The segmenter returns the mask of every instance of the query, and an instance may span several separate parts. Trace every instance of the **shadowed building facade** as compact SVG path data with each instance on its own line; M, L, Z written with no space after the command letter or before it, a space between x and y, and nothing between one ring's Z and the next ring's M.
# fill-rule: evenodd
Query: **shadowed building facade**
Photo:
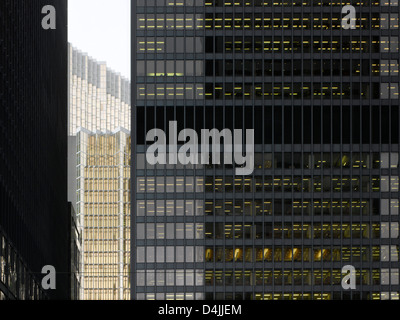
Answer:
M67 23L67 1L29 1L3 0L0 4L1 27L0 84L1 107L0 113L0 299L68 299L70 288L67 274L69 266L68 255L69 248L68 237L69 216L67 200ZM54 266L56 270L56 290L43 291L41 284L42 278L41 270L46 265ZM43 30L42 25L42 8L47 5L52 5L56 10L56 30Z
M399 299L399 115L398 20L399 8L397 0L374 0L352 3L356 10L356 30L341 28L343 6L350 3L337 1L201 0L158 0L132 2L132 119L137 134L132 135L132 209L132 287L132 299L254 299L258 300L277 299ZM178 132L185 128L195 129L199 135L201 129L255 129L255 171L249 176L237 176L233 165L150 165L146 160L146 151L155 141L146 141L146 134L156 127L169 133L169 121L178 122ZM352 265L356 270L356 290L346 290L341 287L342 267Z

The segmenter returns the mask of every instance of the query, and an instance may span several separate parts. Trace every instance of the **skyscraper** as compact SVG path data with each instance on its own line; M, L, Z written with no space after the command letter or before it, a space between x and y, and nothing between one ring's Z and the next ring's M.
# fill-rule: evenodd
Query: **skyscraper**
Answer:
M0 5L1 26L0 89L1 102L0 113L0 128L1 132L0 147L0 299L69 299L67 272L68 268L68 234L67 171L67 29L67 8L66 1L27 1L3 0ZM53 266L56 271L56 290L44 290L41 284L43 276L42 268L48 265ZM42 29L42 20L46 15L42 13L42 8L51 4L57 11L56 29Z
M81 297L86 300L130 300L129 277L130 253L130 189L129 185L130 177L130 133L124 129L117 130L113 133L92 133L84 129L79 129L77 134L78 146L78 196L79 217L82 230L83 243L81 260L82 264L81 272L83 285Z
M130 82L106 67L106 63L98 62L69 45L69 200L76 205L77 217L77 226L81 234L82 242L80 253L80 276L81 282L80 299L89 300L130 300L129 277L130 251L130 182Z
M107 68L106 62L99 62L78 50L68 43L68 69L69 83L68 136L76 136L77 130L81 127L93 132L100 131L112 131L119 127L130 129L130 82L122 77L117 73Z
M343 6L352 4L339 1L201 0L138 0L132 6L132 98L133 104L132 121L136 126L132 139L132 229L132 299L139 299L328 299L399 299L399 181L398 24L398 0L374 0L352 3L355 9L355 29L342 28ZM254 172L250 175L238 176L234 165L201 164L186 166L180 164L152 165L146 160L146 153L155 140L146 141L147 132L158 127L172 137L185 128L195 129L200 136L200 129L253 129L255 134ZM351 265L356 270L356 289L346 289L341 284L343 278L342 267ZM170 121L177 121L178 129L170 125Z

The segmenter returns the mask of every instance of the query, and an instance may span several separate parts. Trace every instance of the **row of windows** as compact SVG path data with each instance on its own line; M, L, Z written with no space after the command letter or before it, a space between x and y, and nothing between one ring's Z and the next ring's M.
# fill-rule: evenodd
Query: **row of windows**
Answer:
M320 36L316 37L304 36L273 36L275 37L267 36L262 37L260 36L251 37L245 36L226 36L225 38L220 35L215 37L206 37L205 53L261 53L278 53L282 52L287 53L321 53L328 52L347 53L351 52L372 53L387 52L389 47L387 36L382 39L378 37L352 36L354 37L346 36ZM393 39L392 49L396 50L396 39Z
M123 297L120 296L120 290L119 288L117 289L100 289L96 290L88 289L83 289L83 295L85 300L116 300L121 299L126 300L130 300L130 289L127 289L123 290ZM131 282L128 282L128 286L129 284Z
M104 168L99 168L99 166L117 166L121 165L122 166L128 164L128 157L126 153L122 161L118 154L118 157L113 153L115 149L110 148L105 152L102 150L96 148L90 148L87 153L85 151L79 152L77 159L77 165L85 164L86 166L91 167L97 169L99 173ZM107 117L110 119L111 117L108 113ZM83 148L86 148L86 146L82 145ZM114 152L121 152L119 150ZM115 119L114 117L111 118Z
M129 272L129 264L125 261L124 260L123 267L123 272L120 274L119 271L118 263L106 264L108 263L98 263L90 264L88 263L84 265L84 275L89 278L92 277L96 277L103 274L107 277L111 277L118 276L118 273L122 276L127 277ZM90 256L95 258L98 255L104 255L104 251L102 252L94 252L90 253ZM129 257L129 253L124 253L125 257Z
M206 37L206 45L205 47L206 53L213 53L215 48L215 53L230 53L234 52L247 53L275 52L296 53L322 53L332 51L332 52L345 53L355 52L362 53L387 53L399 51L399 37L372 37L372 41L365 37L342 37L341 41L339 37L315 37L311 38L306 36L302 38L298 37L287 37L275 36L274 38L265 36L264 39L260 36L252 37L226 37L224 42L222 36L216 37Z
M165 223L155 223L157 224L149 223L136 223L136 237L138 240L147 239L204 239L204 224L200 223Z
M276 168L291 169L323 169L346 168L372 168L376 169L383 168L398 168L399 164L399 153L393 153L339 153L335 152L331 154L326 152L320 153L311 153L305 152L301 153L295 152L293 153L263 153L265 154L255 153L255 168L264 169Z
M224 99L228 100L237 99L254 100L271 99L273 98L278 99L286 98L293 99L309 99L313 98L334 99L390 99L399 99L399 91L397 83L387 84L389 83L364 82L360 83L356 82L351 83L349 82L316 82L310 83L311 82L277 83L214 83L206 83L205 90L205 99L211 99L220 100ZM163 86L156 85L156 91L163 91ZM146 91L144 86L139 85L141 93ZM176 96L175 99L184 99L183 93L181 96Z
M398 6L398 0L380 0L381 7L382 6ZM373 1L373 2L377 3L379 1ZM367 0L368 3L369 0Z
M390 177L384 176L381 177L377 176L364 176L360 177L356 176L327 176L323 177L319 176L291 176L279 177L265 176L264 179L260 176L245 178L235 178L228 176L218 176L214 177L206 177L205 184L205 192L220 192L224 193L241 192L352 192L399 192L399 176L394 176ZM139 189L143 189L144 179L139 179Z
M177 263L189 262L193 263L196 262L204 262L204 247L182 246L159 246L155 247L151 246L144 247L140 246L137 248L137 252L136 263L172 263L179 262Z
M228 30L262 30L275 29L300 30L311 29L334 30L338 30L342 29L342 19L341 15L337 14L333 16L329 13L313 12L306 15L299 13L253 13L237 13L233 14L227 13L207 13L205 17L205 29L219 30L223 29ZM369 30L370 29L380 29L385 26L386 20L381 22L380 13L361 13L359 17L354 22L357 29ZM392 24L398 28L398 17Z
M268 53L273 52L277 53L281 52L290 53L318 53L331 52L346 53L351 52L370 53L376 53L388 51L387 39L385 37L382 42L379 37L371 37L359 36L355 37L344 36L340 37L336 36L332 36L315 37L305 36L301 37L297 36L290 37L286 36L264 36L246 37L238 36L226 36L224 40L223 36L205 37L206 46L202 38L198 37L137 37L137 53L215 53L234 53L260 53L264 52ZM393 45L395 45L395 39L393 39Z
M206 215L215 216L253 216L272 215L279 216L283 214L288 215L309 216L313 215L317 216L326 215L330 216L384 215L398 215L399 211L399 203L398 199L376 199L372 201L368 200L355 200L345 199L337 200L325 199L321 200L311 199L304 199L284 200L280 199L270 200L243 200L235 199L235 203L231 200L225 200L205 201L205 207L202 200L139 200L137 203L136 217L167 216L185 216L189 217ZM101 221L98 226L102 226Z
M138 0L136 4L137 7L143 7L147 5L147 7L152 7L156 6L160 7L165 6L183 6L187 7L194 6L213 6L217 7L228 6L233 6L237 7L246 6L264 7L271 6L300 6L343 6L347 5L362 6L370 6L388 5L392 3L391 5L398 5L398 0L365 0L353 3L349 1L333 0L321 0L316 2L309 0L282 0L284 1L276 0L223 0Z
M104 292L106 290L111 290L119 286L119 282L121 278L118 274L118 270L115 274L111 275L106 275L102 274L91 276L85 276L84 281L84 286L85 290L91 290L100 292ZM123 284L124 288L129 288L129 279L127 275L123 279ZM113 299L117 300L119 295L116 295ZM87 296L84 297L87 299Z
M137 84L137 98L142 100L151 99L161 100L170 99L174 100L195 99L209 99L222 100L243 99L247 100L278 99L286 98L301 99L321 98L328 99L381 99L398 99L399 95L398 84L378 83L373 82L371 85L369 82L358 83L342 82L316 82L312 83L308 82L284 83L279 82L277 83L224 83L206 83L205 90L202 84Z
M247 286L262 285L340 285L344 275L340 269L315 269L311 270L307 269L299 269L280 271L282 270L266 271L261 269L257 270L247 269L249 270L205 270L205 286L218 286L247 285ZM380 269L373 269L372 272L369 270L356 271L356 283L367 285L381 285L381 274ZM398 284L398 272L397 277L393 277L393 284Z
M308 60L310 59L278 60L231 60L206 60L205 67L205 75L208 76L260 76L315 76L364 76L377 75L397 75L399 71L399 67L398 60L372 60L372 69L371 66L371 61L366 59L362 60ZM169 76L204 76L204 66L203 61L162 60L152 61L154 60L142 61L137 61L137 76L147 76L152 77Z
M139 200L137 203L137 207L136 214L138 217L149 216L199 216L204 215L204 202L200 200L146 200L148 201Z
M263 223L259 222L255 223L218 223L205 223L205 237L208 239L353 239L362 238L366 239L373 238L388 238L386 233L389 233L385 225L381 228L380 224L338 223L330 224L326 223L300 224L296 223L290 224L285 222L283 225L276 223ZM398 235L398 231L394 227L392 231L394 236Z
M361 106L356 104L354 100L350 106L346 101L336 100L328 105L321 105L321 101L315 101L313 106L299 100L294 103L290 100L275 100L274 105L257 100L246 100L248 106L243 106L243 100L233 106L225 100L215 100L212 106L195 105L188 100L176 101L176 106L154 107L155 101L139 101L137 111L137 125L136 132L138 145L146 145L146 134L150 129L158 128L168 132L169 121L177 121L178 132L186 128L195 128L200 135L200 129L211 129L216 128L220 130L227 128L231 130L236 129L254 129L256 133L254 139L255 145L268 144L362 144L394 144L399 143L399 106L394 103L390 105L386 101L380 105L365 103Z
M342 17L338 15L332 17L330 13L315 13L309 13L309 16L304 16L300 13L285 14L277 13L272 14L270 13L248 13L244 14L240 13L230 14L232 13L207 13L204 19L202 14L137 14L137 30L186 30L201 29L204 27L203 23L205 22L205 29L246 30L287 29L293 30L298 29L302 30L307 29L338 30L342 29ZM361 13L361 17L355 20L356 29L386 29L388 22L388 17L384 16L381 20L379 13ZM393 16L393 20L390 20L390 26L397 29L398 27L398 17Z
M297 293L257 293L249 295L249 299L260 300L399 300L399 292L370 292L372 293L364 292L359 292L353 291L351 292L344 292L322 293L309 293L311 292ZM225 293L220 293L215 295L218 297L223 297ZM212 293L206 297L211 299L213 295ZM224 296L232 297L232 294L226 295Z
M141 99L146 100L146 99L179 100L187 99L204 100L204 88L203 84L193 84L187 83L185 84L137 84L137 99Z
M399 215L399 200L395 199L391 200L387 199L362 200L338 199L337 200L325 199L318 200L314 199L304 199L284 200L280 199L270 200L239 200L235 199L235 203L231 200L217 200L205 202L205 215L214 216L251 216L274 215L275 217L283 215L293 216L319 216L323 215L330 216L339 216L378 215Z
M136 280L137 286L201 286L205 284L207 286L233 286L280 285L340 285L343 277L341 269L324 269L320 270L300 269L288 270L284 271L280 270L268 271L260 269L232 270L205 270L188 270L138 270ZM380 272L380 269L356 271L356 283L367 285L382 285L389 284L394 285L398 284L398 270L390 273L390 281L386 282L386 276Z
M206 6L213 6L217 7L228 6L253 6L257 7L266 6L290 6L300 7L311 6L343 6L347 5L362 6L370 6L389 5L386 3L394 3L391 5L398 5L398 0L365 0L353 2L354 1L330 0L322 0L318 1L306 0L233 0L206 0L205 3Z
M86 191L82 192L82 188L77 194L77 202L81 202L82 201L86 203L116 203L120 201L121 201L121 194L123 197L123 201L126 203L130 201L130 192L128 191L123 192L113 191L98 191L100 190ZM129 185L130 184L126 183L126 189L124 190L128 190Z
M96 274L100 275L100 274L104 273L113 274L117 277L119 272L120 260L120 254L117 249L116 251L88 252L86 251L84 254L84 259L85 263L84 268L85 272L85 276ZM130 254L129 250L124 252L124 262L129 262ZM129 265L125 265L123 269L129 269Z
M137 178L137 193L149 193L153 192L160 193L166 192L167 193L175 192L179 193L188 192L193 192L200 193L204 192L204 178L200 177L189 177L191 176L183 177L152 177L142 178L144 177Z
M113 157L115 160L115 162L110 162L107 160L108 156L102 156L98 155L97 158L103 158L97 160L90 165L86 164L88 163L92 157L87 157L87 161L85 166L78 166L78 177L88 179L104 179L104 183L111 183L111 179L122 179L127 180L130 176L130 161L123 166L119 164L119 157ZM79 160L82 157L78 157ZM78 185L80 183L78 179Z
M332 153L314 153L306 152L282 153L254 153L254 168L259 169L335 169L356 168L377 169L381 168L386 169L390 168L395 169L399 167L399 153L340 153L336 152ZM145 154L137 154L136 169L140 170L149 169L157 169L161 170L170 169L180 169L189 168L189 166L185 166L181 164L173 165L151 165L147 163ZM204 168L222 168L230 165L216 165L208 164ZM202 164L192 166L202 170L203 165Z
M323 261L330 262L360 262L399 261L399 246L380 246L356 247L338 246L316 247L306 246L294 247L268 246L242 247L217 246L213 247L205 247L205 262L264 262L319 262Z
M302 292L280 293L273 293L255 292L254 294L251 292L242 293L242 289L240 292L206 292L205 296L205 300L278 300L399 300L400 298L399 292L362 292L351 290L353 291L337 291L332 293L330 289L319 293L303 291ZM152 297L156 296L153 294L148 294L148 296Z
M137 70L136 75L139 76L158 77L162 77L166 76L170 77L177 76L175 77L190 76L204 76L204 61L185 60L166 60L168 61L160 60L137 60Z
M381 88L380 86L381 94L381 99L398 99L399 97L399 84L397 83L381 83Z
M352 300L390 300L388 299L399 300L399 292L394 292L390 293L386 292L372 292L346 291L329 292L332 290L330 289L318 293L305 291L300 292L282 293L265 293L256 291L255 293L249 292L243 293L240 288L240 292L206 292L205 297L206 300L272 300Z
M398 14L390 13L391 14L385 13L381 13L380 18L381 16L381 29L397 29L399 28L398 21Z
M176 301L183 300L204 300L204 294L200 292L194 293L188 292L184 292L186 293L146 293L148 294L142 293L137 293L136 296L136 300L174 300L178 300Z
M340 247L323 247L313 248L309 246L295 247L291 247L287 248L278 246L274 247L264 247L260 246L250 247L223 247L205 247L205 261L208 262L292 262L319 262L323 261L330 262L343 262L380 261L380 246L370 247L348 247L344 246ZM396 247L397 253L398 258L398 247Z
M263 246L247 247L231 247L227 246L221 247L168 246L149 246L137 248L137 263L179 263L210 262L214 263L221 262L323 262L369 262L373 261L394 262L399 261L399 246L350 247L342 246L313 247L304 245L299 247L287 247L283 246L267 247Z
M193 6L198 6L200 7L205 5L204 0L137 0L136 2L136 6L139 7L143 7L147 5L148 7L161 6L159 7L166 6L186 6L184 7Z
M201 223L193 224L195 223L138 223L136 227L137 236L137 240L152 239L203 239L204 235L208 239L351 239L362 238L366 239L373 238L398 238L398 223L393 223L389 225L388 223L376 224L338 223L330 224L326 223L300 224L292 224L284 223L282 227L277 223L263 223L259 222L255 223L225 223L218 222L214 223L206 223L205 226Z
M202 14L155 14L136 14L137 22L137 30L184 30L203 29L204 18Z
M221 77L226 76L249 76L253 77L290 76L361 76L398 75L399 69L398 60L373 60L365 59L361 60L357 59L335 59L331 60L325 59L312 60L308 59L292 59L288 60L274 59L276 60L268 59L264 60L258 59L252 60L248 59L244 60L233 59L221 60L206 60L205 65L205 75ZM203 75L202 71L200 74L195 75Z
M193 270L189 269L181 270L177 270L138 270L136 280L137 280L136 285L139 286L204 286L204 270Z
M207 176L204 185L204 179L199 177L165 177L162 176L158 177L141 177L137 178L137 193L160 193L207 192L220 192L224 193L241 192L352 192L399 192L399 176L394 176L390 177L386 176L361 176L327 176L323 177L319 176L288 176L276 178L269 176L257 176L253 178L234 178L230 176L222 177L213 177Z
M84 209L84 223L84 227L116 227L120 224L119 220L120 216L120 207L118 201L114 203L90 203L80 204ZM128 228L130 225L130 203L126 203L124 206L124 210L128 209L125 213L124 220L125 218L125 224Z
M118 252L121 250L128 252L130 247L130 241L125 239L130 239L130 229L126 228L125 233L121 235L122 239L117 237L113 240L111 240L100 237L94 240L89 239L85 239L83 245L85 250L84 254L86 255L87 253L94 252L97 254L99 252ZM125 255L125 260L128 261L129 257ZM122 242L123 248L121 249L121 240Z
M170 99L174 100L195 99L205 99L227 100L238 99L253 100L290 98L297 99L311 99L311 97L318 98L331 99L399 99L399 90L398 83L377 83L373 82L372 85L368 82L358 83L342 82L327 82L281 83L224 83L206 83L205 94L203 84L137 84L137 96L139 100L152 99Z
M203 38L197 37L156 37L158 38L150 37L137 37L137 53L169 53L204 53L204 43Z
M99 178L83 179L83 189L86 191L95 191L99 192L106 191L114 192L119 189L120 185L121 179L117 178L107 178L103 176L99 175ZM124 190L129 190L129 181L128 179L124 179ZM78 189L81 189L80 185L82 181L78 180Z
M87 228L85 227L83 232L84 232L85 241L98 240L105 241L109 241L110 245L110 249L112 246L112 244L115 245L115 241L120 239L121 235L122 231L121 233L120 224L116 227L100 228L96 227L92 228ZM125 236L129 237L129 228L124 228L124 232Z
M200 263L204 261L213 263L224 262L330 262L377 262L381 261L388 262L394 262L399 261L399 246L393 246L353 247L341 246L313 247L312 246L286 247L278 246L230 247L231 246L217 247L169 246L149 246L137 248L137 262L140 263Z

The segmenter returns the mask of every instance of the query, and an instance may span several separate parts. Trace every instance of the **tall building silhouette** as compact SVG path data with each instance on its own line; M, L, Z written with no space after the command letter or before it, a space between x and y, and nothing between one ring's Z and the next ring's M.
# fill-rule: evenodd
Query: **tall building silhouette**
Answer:
M79 298L85 300L130 300L129 268L130 262L130 185L129 181L130 177L130 82L108 68L105 62L99 62L69 45L69 171L69 199L75 206L77 227L81 237L79 278L80 282Z
M43 1L39 0L25 1L5 0L0 3L1 26L0 87L1 104L0 112L0 299L68 299L70 289L67 274L69 263L67 253L69 249L68 236L69 216L67 198L67 10L66 1ZM56 30L43 30L42 25L42 8L47 5L52 5L56 10ZM42 268L49 265L56 269L56 290L44 290L41 284L43 276Z
M311 299L399 299L399 167L398 22L399 8L397 0L375 0L344 3L340 1L202 0L139 0L132 3L132 120L135 132L132 136L132 237L131 273L132 299L237 299ZM169 136L186 128L195 129L199 135L201 129L253 129L255 134L254 172L246 176L236 175L235 165L150 165L145 154L154 140L145 141L147 133L155 128L163 129ZM355 29L342 29L342 7L352 3L356 11ZM356 289L342 288L342 267L352 265L356 271ZM170 125L170 121L177 121L177 131Z

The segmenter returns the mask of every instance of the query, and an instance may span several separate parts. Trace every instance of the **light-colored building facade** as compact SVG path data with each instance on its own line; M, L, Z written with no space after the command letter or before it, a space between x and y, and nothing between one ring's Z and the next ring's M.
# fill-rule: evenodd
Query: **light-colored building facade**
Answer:
M84 300L130 300L129 274L130 254L130 132L131 125L130 114L130 82L108 68L105 63L97 61L69 45L69 112L68 129L70 138L69 149L69 197L76 205L78 227L82 237L82 244L80 262L80 273L81 285L80 298Z
M69 43L69 117L68 124L69 136L75 136L79 127L82 127L92 132L101 131L112 131L119 127L122 127L130 130L131 122L130 116L131 112L130 99L130 82L117 73L107 68L106 63L97 61L85 54L74 48Z
M77 131L77 146L78 150L77 157L77 200L78 214L83 236L82 255L82 298L86 300L130 300L129 283L130 247L130 154L131 143L129 130L119 129L112 133L93 133L81 128Z

